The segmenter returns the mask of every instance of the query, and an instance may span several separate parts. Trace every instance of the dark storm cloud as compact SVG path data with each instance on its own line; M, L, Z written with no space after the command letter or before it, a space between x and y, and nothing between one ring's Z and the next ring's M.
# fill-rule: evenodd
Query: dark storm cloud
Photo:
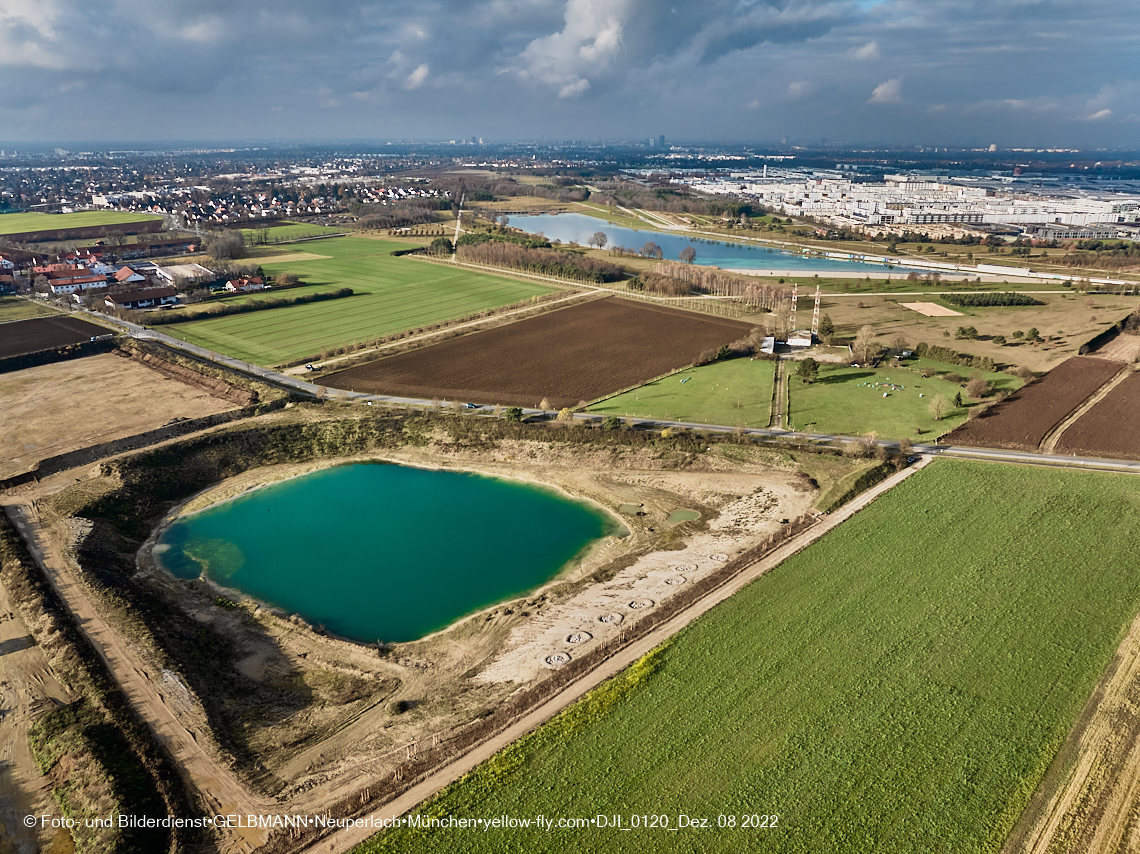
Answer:
M772 139L781 136L936 142L950 134L1024 144L1126 144L1140 125L1140 77L1134 57L1140 27L1125 0L672 0L425 0L416 3L219 0L0 0L0 138L154 138L262 136L435 138L479 133L488 137L621 137L663 132L674 138Z

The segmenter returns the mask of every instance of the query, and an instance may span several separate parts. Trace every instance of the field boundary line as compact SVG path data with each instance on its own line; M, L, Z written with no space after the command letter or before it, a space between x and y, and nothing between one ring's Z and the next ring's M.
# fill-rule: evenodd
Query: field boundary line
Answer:
M933 458L925 455L917 464L900 471L866 491L830 515L818 516L812 525L730 576L707 593L641 636L633 639L551 696L487 739L472 746L441 766L429 771L402 793L375 808L356 816L365 825L371 817L375 826L382 820L405 814L506 747L545 723L590 691L621 672L732 595L810 545L886 492L929 464ZM373 829L357 827L340 830L313 842L300 850L306 854L321 852L345 852L376 834Z
M1072 426L1093 407L1130 376L1136 369L1135 364L1127 364L1118 374L1111 378L1085 400L1046 435L1038 447L1041 452L1050 454L1054 453L1057 445L1066 431Z
M1130 717L1135 728L1137 716L1128 698L1128 689L1140 676L1140 618L1138 614L1062 745L1020 820L1003 847L1002 853L1046 854L1057 840L1058 834L1074 828L1065 819L1073 819L1086 851L1116 851L1122 845L1132 819L1132 809L1140 783L1140 743L1128 738L1128 725L1121 740L1121 716ZM1081 809L1082 803L1091 804L1096 818L1091 839ZM1053 787L1049 778L1055 771L1057 776Z

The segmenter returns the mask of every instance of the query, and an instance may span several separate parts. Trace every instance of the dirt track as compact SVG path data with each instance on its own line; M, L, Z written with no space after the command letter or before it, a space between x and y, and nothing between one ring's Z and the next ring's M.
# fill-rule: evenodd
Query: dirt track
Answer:
M538 707L501 733L431 774L395 800L363 817L377 822L410 812L426 800L507 746L553 717L603 682L617 674L714 607L848 519L881 495L929 463L932 458L924 457L919 463L894 475L835 512L822 518L817 524L772 552L725 584L640 639L623 648L590 673ZM307 854L321 852L345 852L374 835L374 831L362 829L346 829L302 850Z
M148 726L190 783L205 798L210 814L261 814L273 812L274 801L252 797L230 771L198 745L194 734L181 724L168 705L186 702L177 686L163 681L163 674L151 672L128 643L106 623L71 570L69 562L52 544L52 538L43 535L38 514L32 505L8 505L9 514L20 530L37 562L74 617L78 627L90 641L124 692L130 705ZM233 831L234 836L227 838L221 834L219 849L224 852L250 852L264 842L263 832L247 829Z
M1026 815L1004 847L1003 853L1046 854L1050 852L1095 852L1136 851L1140 844L1135 812L1140 790L1140 617L1136 618L1120 647L1110 669L1089 700L1081 716L1027 810Z
M29 742L29 730L32 723L42 713L74 699L55 677L41 649L34 645L27 627L12 605L5 587L0 583L0 722L0 853L32 854L36 851L70 851L71 838L66 829L46 830L28 829L23 822L24 815L53 812L57 809L46 780L39 772L32 755Z

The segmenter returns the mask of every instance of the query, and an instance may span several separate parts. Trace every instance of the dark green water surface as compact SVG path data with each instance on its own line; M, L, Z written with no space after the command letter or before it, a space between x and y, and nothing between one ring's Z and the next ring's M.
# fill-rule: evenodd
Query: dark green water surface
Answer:
M540 488L484 476L383 464L355 464L335 467L273 485L176 522L161 538L158 553L164 566L179 578L195 578L204 573L209 579L294 613L339 635L365 642L415 640L485 606L529 592L553 577L594 539L621 531L603 512Z

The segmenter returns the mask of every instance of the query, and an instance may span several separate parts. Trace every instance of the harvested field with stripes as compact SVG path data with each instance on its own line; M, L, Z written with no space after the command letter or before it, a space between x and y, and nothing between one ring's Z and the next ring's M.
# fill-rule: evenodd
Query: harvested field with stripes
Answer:
M1140 435L1134 427L1140 420L1140 373L1134 373L1113 389L1061 435L1056 448L1057 453L1124 459L1140 459Z
M360 392L534 407L545 398L552 407L574 406L639 384L692 363L703 352L745 337L751 328L747 323L615 298L600 299L329 375L322 381L329 386Z
M1057 366L1040 380L1025 387L1010 397L948 434L945 440L948 444L995 448L1023 451L1036 451L1043 440L1091 395L1123 369L1125 363L1090 357L1077 356L1069 359Z

